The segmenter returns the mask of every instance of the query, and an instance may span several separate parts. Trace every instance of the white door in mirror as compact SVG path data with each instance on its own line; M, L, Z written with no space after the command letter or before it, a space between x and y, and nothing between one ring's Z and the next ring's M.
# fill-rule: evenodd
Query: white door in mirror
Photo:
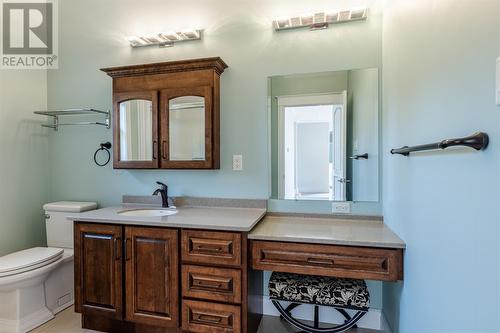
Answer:
M498 57L496 61L496 105L499 106L500 106L500 57Z

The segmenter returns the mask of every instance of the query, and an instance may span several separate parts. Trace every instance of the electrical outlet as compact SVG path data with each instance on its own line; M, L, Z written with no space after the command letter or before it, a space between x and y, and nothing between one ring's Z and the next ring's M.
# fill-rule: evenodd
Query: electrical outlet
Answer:
M242 171L243 169L243 159L242 155L233 155L233 171Z
M341 214L347 214L351 212L351 206L350 202L336 202L332 203L332 213Z

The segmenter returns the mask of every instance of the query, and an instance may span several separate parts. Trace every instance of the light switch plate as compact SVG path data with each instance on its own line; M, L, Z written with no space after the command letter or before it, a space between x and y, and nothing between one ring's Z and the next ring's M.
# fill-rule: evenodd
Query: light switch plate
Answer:
M351 203L349 202L333 202L332 205L332 213L339 214L347 214L351 212Z
M243 159L242 155L233 155L233 171L242 171L243 169Z
M499 106L500 106L500 57L498 57L496 61L496 105Z

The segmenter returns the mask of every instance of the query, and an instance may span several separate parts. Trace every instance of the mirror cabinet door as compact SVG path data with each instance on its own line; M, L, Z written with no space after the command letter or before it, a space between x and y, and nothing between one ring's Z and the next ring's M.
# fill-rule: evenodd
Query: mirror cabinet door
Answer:
M183 96L174 98L169 100L168 114L169 124L169 159L172 161L205 161L205 98L198 96Z
M210 168L212 165L212 136L211 91L209 87L197 87L199 88L181 89L162 91L162 110L161 119L162 143L161 147L162 153L162 167L167 168Z
M119 100L114 105L117 110L115 124L118 128L117 134L118 138L115 137L115 145L118 149L118 152L115 151L115 156L119 157L119 160L114 162L120 167L135 168L153 168L158 166L157 153L158 149L157 144L157 122L156 99L151 93L143 94L124 96L126 99Z

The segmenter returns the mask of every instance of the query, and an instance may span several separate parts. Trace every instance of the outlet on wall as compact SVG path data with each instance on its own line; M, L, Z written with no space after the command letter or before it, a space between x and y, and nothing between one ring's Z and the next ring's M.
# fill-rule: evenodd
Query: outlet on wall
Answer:
M351 212L351 206L350 202L336 202L332 203L332 213L341 214L347 214Z
M233 155L233 171L242 171L243 169L243 159L242 155Z

